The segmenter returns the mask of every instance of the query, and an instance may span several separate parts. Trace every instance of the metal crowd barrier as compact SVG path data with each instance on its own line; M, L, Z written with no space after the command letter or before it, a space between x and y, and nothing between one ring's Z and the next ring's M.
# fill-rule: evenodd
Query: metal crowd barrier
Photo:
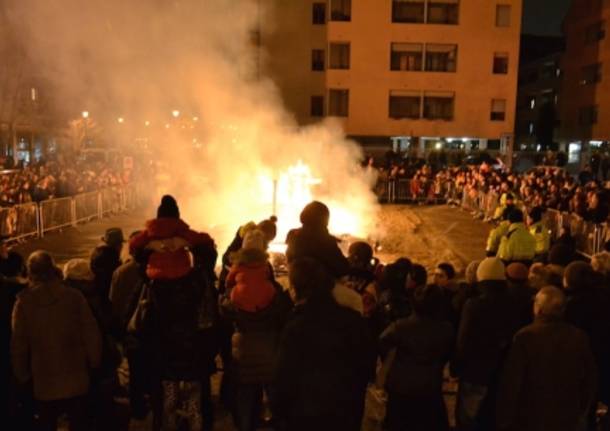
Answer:
M30 237L42 237L45 233L97 219L109 214L118 213L122 211L135 209L145 203L145 197L138 190L137 185L131 184L124 187L117 187L80 194L70 197L48 200L38 203L26 203L7 208L0 208L0 235L9 240L18 240Z

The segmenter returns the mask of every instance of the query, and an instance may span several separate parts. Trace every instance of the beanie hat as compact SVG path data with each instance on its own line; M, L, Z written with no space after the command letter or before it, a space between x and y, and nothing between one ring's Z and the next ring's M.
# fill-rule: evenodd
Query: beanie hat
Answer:
M556 244L550 249L549 254L549 263L552 264L559 265L564 267L568 265L572 261L573 255L571 248L564 244Z
M465 281L469 284L475 284L477 281L477 271L481 261L477 260L472 262L466 267L465 274Z
M485 259L481 261L477 269L477 274L476 272L478 282L489 281L506 281L505 267L502 261L498 258L492 257Z
M567 288L572 288L589 287L594 277L594 272L590 264L582 261L577 261L571 263L566 267L564 275L564 280Z
M326 205L322 203L317 201L313 201L306 206L303 210L300 215L300 220L303 225L307 225L317 227L327 227L330 215L330 211Z
M506 275L509 280L518 281L525 281L528 279L529 271L526 265L519 262L515 262L508 265L506 269Z
M242 245L242 249L254 249L258 250L265 251L266 247L265 235L261 230L257 229L246 232Z
M90 267L90 263L85 259L71 259L64 265L63 272L64 278L65 280L86 281L90 281L94 279L94 275Z
M277 217L272 216L268 219L264 220L258 224L257 228L261 230L264 233L266 242L270 242L274 240L277 234Z
M157 214L157 218L180 218L179 209L175 198L170 195L163 195L160 206L158 208Z

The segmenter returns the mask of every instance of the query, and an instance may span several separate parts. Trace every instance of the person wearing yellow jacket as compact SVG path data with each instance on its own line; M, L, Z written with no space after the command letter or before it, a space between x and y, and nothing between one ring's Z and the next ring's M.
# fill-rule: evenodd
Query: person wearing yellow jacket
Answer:
M531 264L536 254L536 241L534 237L528 230L524 223L524 216L522 211L518 209L514 209L509 215L510 226L507 233L502 237L497 256L506 263L517 262L522 262L527 264Z
M505 209L502 214L502 219L500 223L490 232L487 240L486 251L487 257L493 257L497 254L502 238L508 231L510 224L508 217L510 213L514 208L512 206Z
M542 219L544 211L541 207L535 207L529 212L528 223L529 231L533 236L536 242L535 251L536 255L534 260L538 262L546 262L546 261L550 247L551 240L549 230Z

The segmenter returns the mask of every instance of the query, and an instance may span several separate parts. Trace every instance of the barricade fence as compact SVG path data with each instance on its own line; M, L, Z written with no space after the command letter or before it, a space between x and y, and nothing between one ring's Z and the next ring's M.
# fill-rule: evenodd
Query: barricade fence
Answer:
M458 184L452 181L434 180L404 179L387 179L379 182L375 190L380 202L393 203L435 203L444 202L458 206L479 218L487 221L500 219L502 215L501 195L494 191L485 192L468 185ZM549 209L545 213L544 220L553 241L560 237L562 233L568 231L575 240L578 252L589 258L593 255L602 251L606 242L610 240L610 223L598 224L587 221L575 214ZM530 209L520 202L520 207L526 212Z
M0 208L0 235L8 240L18 240L31 237L41 237L48 232L65 228L113 214L135 209L145 204L145 198L143 194L138 192L138 187L135 183L124 187L114 187L93 192L84 193L69 197L48 200L37 203L28 203L6 208Z

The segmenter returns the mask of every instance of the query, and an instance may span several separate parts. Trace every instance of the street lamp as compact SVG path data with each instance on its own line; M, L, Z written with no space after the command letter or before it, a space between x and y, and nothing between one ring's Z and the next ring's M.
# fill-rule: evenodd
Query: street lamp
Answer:
M89 112L87 111L83 111L82 113L82 117L85 119L87 119L89 116Z
M144 122L144 124L147 128L150 124L150 120L149 122L148 120Z
M176 110L174 110L173 109L172 114L174 118L178 118L180 114L180 111Z
M124 123L124 119L123 117L119 117L117 121L118 121L119 124L123 124Z

